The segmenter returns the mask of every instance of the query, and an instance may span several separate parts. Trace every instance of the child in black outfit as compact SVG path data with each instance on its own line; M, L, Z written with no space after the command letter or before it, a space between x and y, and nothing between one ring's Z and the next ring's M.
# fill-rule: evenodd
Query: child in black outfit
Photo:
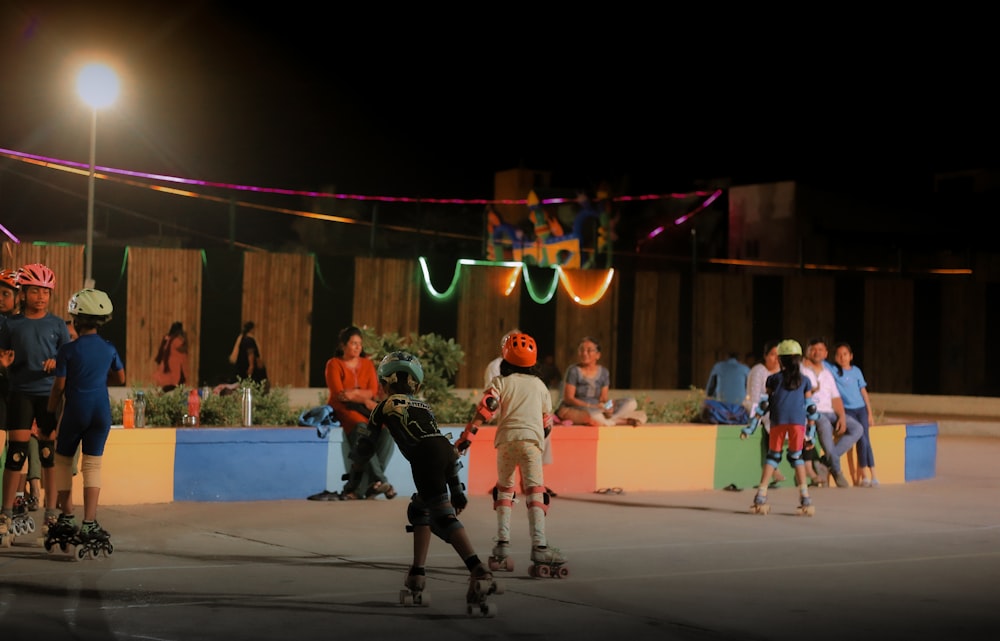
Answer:
M401 604L421 604L430 601L423 593L425 585L425 565L432 534L451 544L470 572L470 585L467 594L468 613L472 614L477 607L483 614L491 616L496 612L495 604L486 604L486 597L490 594L503 592L476 554L468 535L457 515L466 507L468 501L458 474L459 467L457 450L439 429L431 407L425 402L415 397L423 380L423 371L418 359L409 353L397 351L386 355L377 370L380 385L387 396L372 412L368 422L357 427L360 432L350 456L352 462L345 493L356 489L366 463L375 451L375 446L383 429L388 429L400 451L410 464L412 476L417 490L407 508L408 528L414 535L412 565L404 582L406 589L400 593Z

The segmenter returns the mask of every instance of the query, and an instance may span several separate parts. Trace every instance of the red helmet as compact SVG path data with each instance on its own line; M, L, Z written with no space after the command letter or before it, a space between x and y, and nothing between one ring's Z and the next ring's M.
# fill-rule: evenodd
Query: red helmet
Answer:
M54 289L55 281L55 274L51 269L42 264L35 263L20 267L18 280L21 287L35 286L50 289Z
M537 349L535 341L531 336L521 333L516 333L508 336L504 342L502 350L502 355L503 359L516 366L525 367L531 367L535 365L537 361Z
M18 275L18 271L4 269L0 269L0 284L14 290L18 290L20 286Z

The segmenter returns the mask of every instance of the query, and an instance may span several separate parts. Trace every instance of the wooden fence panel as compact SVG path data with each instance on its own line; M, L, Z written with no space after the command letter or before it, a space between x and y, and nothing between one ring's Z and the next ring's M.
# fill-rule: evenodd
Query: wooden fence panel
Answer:
M618 335L619 275L615 274L607 291L599 301L591 305L583 305L575 301L561 283L556 293L556 343L552 351L555 355L555 362L560 364L563 369L578 361L577 347L584 336L594 337L600 345L602 351L599 363L609 370L611 377L611 386L615 388L617 380L617 352L616 347ZM592 294L601 288L608 275L606 269L586 270L566 269L565 272L574 294L585 300L592 298ZM543 353L549 350L542 348Z
M914 290L912 281L901 279L870 279L865 283L864 340L865 365L863 371L871 386L871 391L887 393L909 393L913 386Z
M420 269L415 260L357 257L355 261L355 276L353 310L353 322L373 328L380 334L396 333L403 337L419 331L420 291Z
M805 350L807 341L813 337L823 337L828 341L832 341L835 334L835 281L833 277L817 275L788 275L784 277L783 309L783 334L779 339L791 338L797 340Z
M4 242L2 260L0 260L0 267L11 270L15 270L27 264L39 263L51 268L55 275L55 287L50 298L49 313L68 320L67 306L71 297L82 288L84 277L84 245L33 244Z
M153 387L152 379L156 366L154 362L161 340L175 320L182 323L188 336L189 386L199 386L201 379L199 374L203 267L200 250L129 247L127 261L127 299L128 305L126 336L126 384L135 387Z
M987 296L985 282L951 281L942 284L941 317L941 339L938 344L942 373L939 393L947 395L982 395L986 388L987 364L986 350L969 347L986 345ZM924 310L914 310L916 314L924 313Z
M499 344L502 337L511 329L518 326L520 315L520 291L516 288L507 293L516 268L499 266L473 265L462 266L458 288L457 327L455 341L460 344L465 354L464 364L456 374L455 386L459 388L482 388L485 368L499 353Z
M256 327L254 333L267 368L271 384L275 386L308 387L312 307L314 280L314 259L313 255L255 252L244 253L243 293L242 312L243 322L253 321ZM227 351L232 345L225 345Z
M692 333L692 369L693 385L704 388L713 365L730 350L736 350L742 354L753 345L753 277L748 273L699 274L696 278L693 300L694 310Z
M679 385L679 350L680 276L677 272L638 272L636 276L633 326L631 340L632 367L631 372L631 388L636 389L677 389Z

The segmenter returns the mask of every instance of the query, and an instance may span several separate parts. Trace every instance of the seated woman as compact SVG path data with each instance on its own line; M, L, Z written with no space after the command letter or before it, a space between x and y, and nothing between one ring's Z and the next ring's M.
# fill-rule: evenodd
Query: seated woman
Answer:
M371 411L378 405L379 384L374 363L364 354L362 331L357 327L351 326L342 330L339 335L340 347L335 356L328 360L324 371L329 394L327 404L332 406L344 432L342 447L345 470L351 469L350 453L356 442L356 426L367 425ZM396 492L388 481L384 471L394 451L395 444L388 431L384 431L378 441L375 453L368 462L355 491L342 493L341 499L375 498L379 494L383 494L389 499L396 497Z
M637 401L632 398L622 398L609 402L610 372L598 363L601 355L600 346L594 338L584 337L578 346L578 362L569 366L565 374L562 400L556 412L557 417L566 422L579 425L601 426L616 425L630 425L634 426L646 423L647 419L645 412L637 410Z

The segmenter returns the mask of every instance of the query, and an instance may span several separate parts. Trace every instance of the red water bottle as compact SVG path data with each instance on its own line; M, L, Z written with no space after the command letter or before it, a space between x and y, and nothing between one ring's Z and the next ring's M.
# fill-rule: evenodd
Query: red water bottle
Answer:
M188 415L192 426L196 426L200 425L200 397L197 389L191 389L188 396Z

